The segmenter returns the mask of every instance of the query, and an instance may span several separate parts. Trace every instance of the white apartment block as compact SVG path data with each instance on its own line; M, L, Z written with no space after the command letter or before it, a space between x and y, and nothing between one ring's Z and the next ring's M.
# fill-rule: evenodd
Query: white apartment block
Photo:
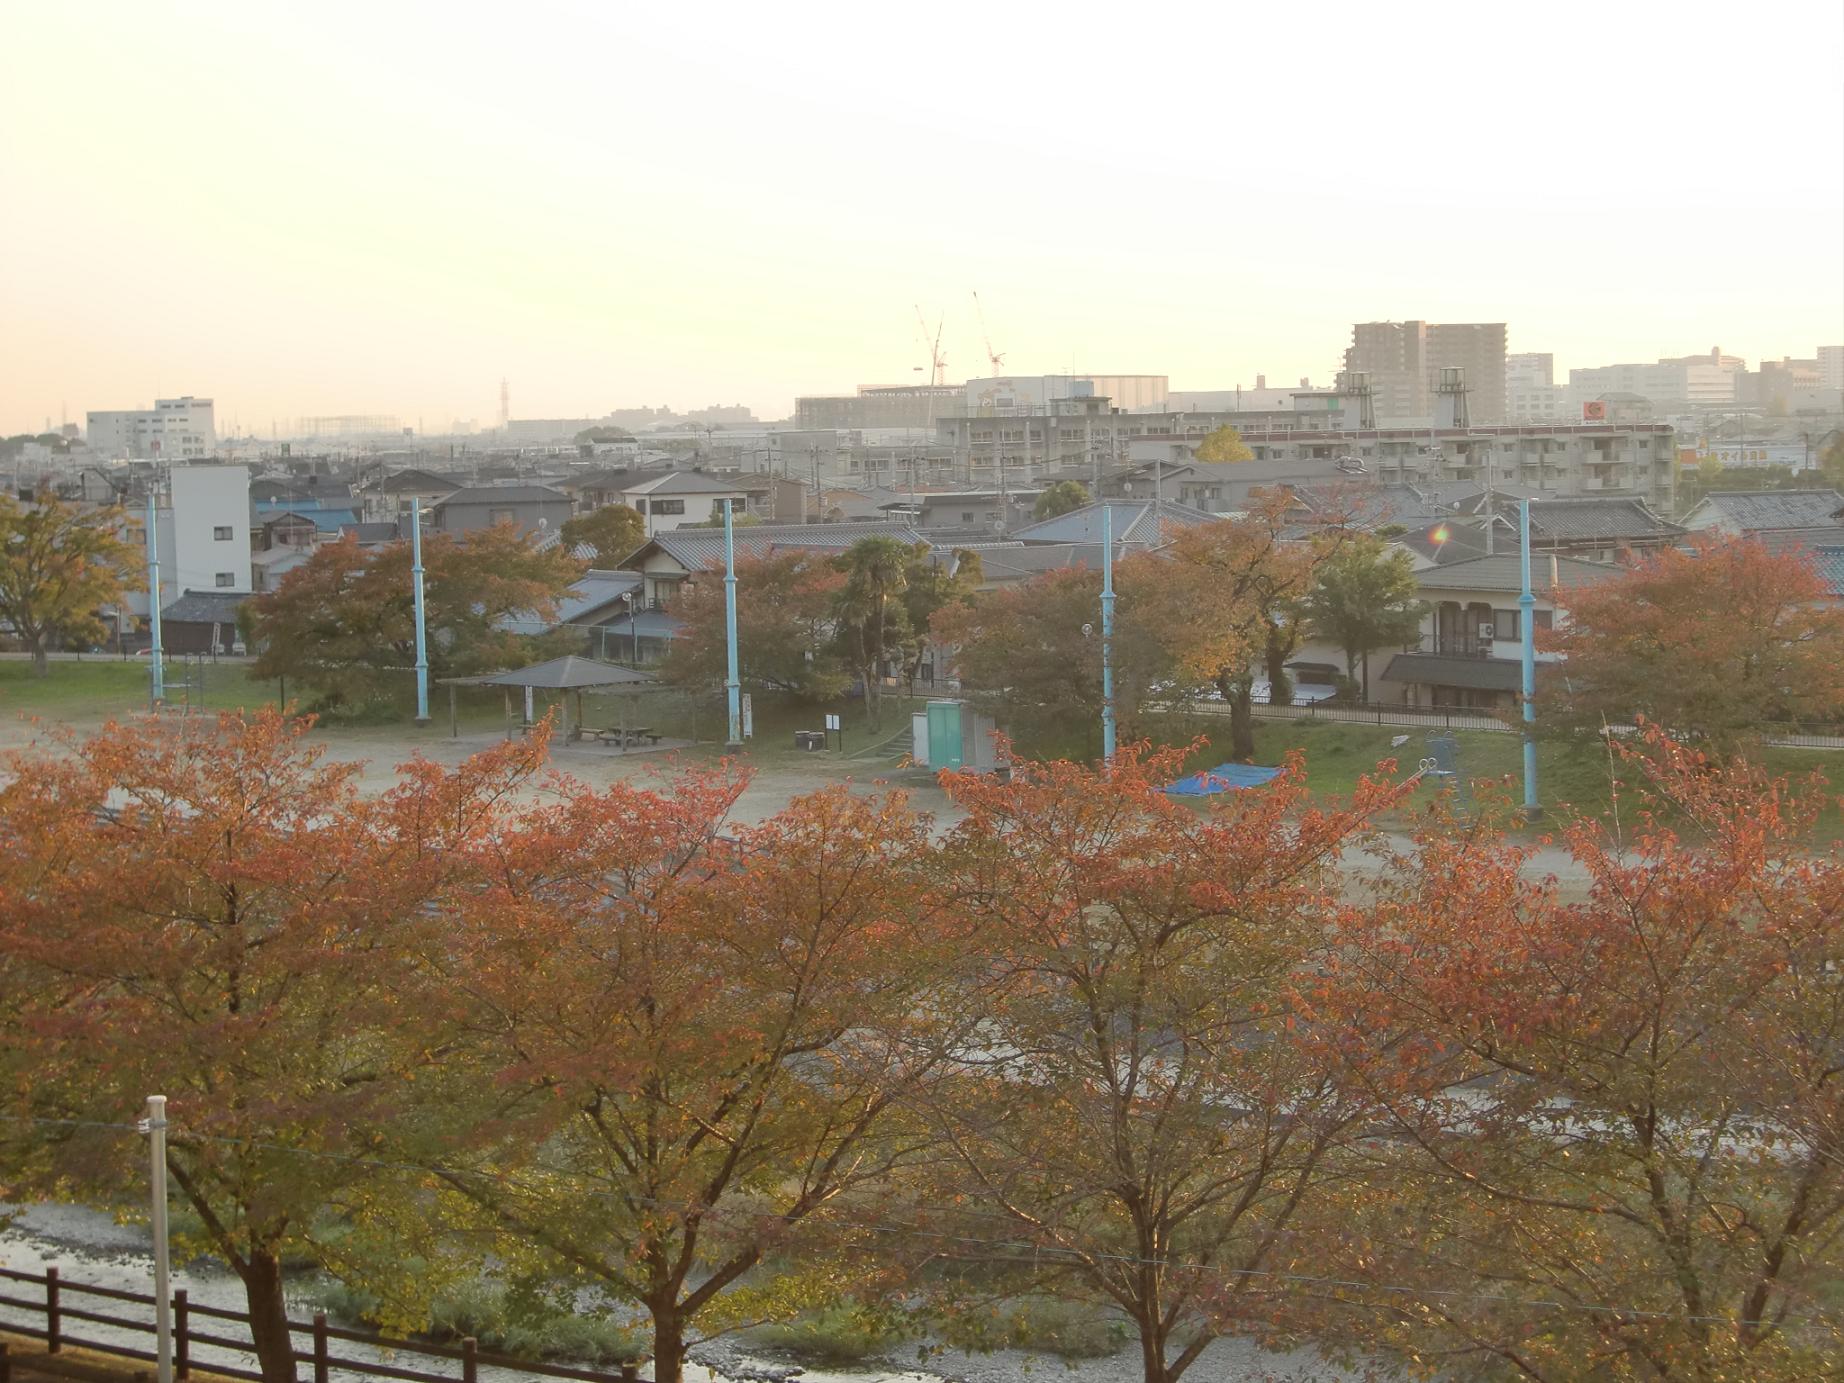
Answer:
M188 590L252 592L250 479L248 467L237 465L189 465L170 468L165 505L157 512L163 607Z
M91 411L87 413L86 442L104 460L137 459L182 462L209 458L216 450L216 439L213 400L186 396L180 398L156 400L154 409L118 411Z
M1579 418L1579 405L1615 393L1629 393L1648 399L1661 416L1731 408L1737 403L1742 368L1726 363L1663 360L1653 364L1621 364L1569 371L1568 407Z

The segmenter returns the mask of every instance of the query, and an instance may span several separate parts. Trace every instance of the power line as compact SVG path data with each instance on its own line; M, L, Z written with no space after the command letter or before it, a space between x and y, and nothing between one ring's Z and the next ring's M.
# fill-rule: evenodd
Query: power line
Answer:
M1506 1294L1378 1282L1262 1269L1183 1263L1104 1251L1086 1252L1023 1240L999 1240L932 1230L917 1224L847 1217L845 1225L888 1235L906 1235L987 1250L1026 1251L1031 1255L993 1260L1041 1266L1047 1255L1059 1256L1062 1262L1080 1266L1089 1260L1191 1273L1227 1285L1223 1279L1259 1279L1282 1284L1386 1293L1424 1298L1485 1302L1526 1308L1670 1322L1736 1326L1744 1323L1740 1318L1715 1314L1691 1315L1643 1308L1517 1297ZM191 1134L169 1127L169 1137L374 1168L459 1180L476 1180L536 1193L497 1173L329 1152L225 1135ZM725 1212L716 1206L620 1193L587 1186L577 1192L587 1198L699 1214L709 1220L720 1220ZM140 1125L115 1121L0 1115L1 1123L101 1129L142 1135ZM1774 1322L1777 1329L1842 1330L1844 1321L1810 1316ZM761 1213L740 1208L731 1213L753 1220ZM1004 1218L988 1212L956 1211L989 1219ZM555 1174L582 1183L581 1173L563 1172ZM1372 1305L1339 1299L1341 1305Z

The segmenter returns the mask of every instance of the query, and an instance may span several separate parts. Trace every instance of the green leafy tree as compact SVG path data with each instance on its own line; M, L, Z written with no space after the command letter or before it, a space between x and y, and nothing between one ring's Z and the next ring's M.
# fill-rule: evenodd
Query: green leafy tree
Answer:
M902 600L905 618L904 674L909 694L913 696L923 660L936 645L931 631L932 622L945 607L971 600L981 577L977 563L964 560L972 554L955 553L952 557L920 543L912 551L906 570Z
M1034 519L1047 520L1084 507L1091 502L1089 491L1081 482L1073 480L1060 480L1043 490L1033 508Z
M909 635L904 600L913 549L894 539L877 536L860 539L833 561L846 578L834 602L838 641L848 665L862 682L868 721L873 729L880 727L883 671L893 655L899 652Z
M1391 548L1373 534L1352 535L1316 564L1312 586L1299 604L1304 617L1319 636L1339 646L1345 654L1347 677L1360 682L1364 699L1368 700L1369 653L1377 649L1414 642L1428 607L1420 599L1411 559L1406 551Z
M584 429L575 434L574 441L579 444L591 444L601 442L612 442L632 440L632 434L623 428L605 425Z
M783 691L806 699L825 700L843 693L848 681L833 639L834 608L846 579L825 556L796 549L737 557L737 585L739 675L745 687ZM683 627L661 667L661 675L674 685L705 691L723 682L727 672L725 589L721 571L712 569L681 587L671 610Z
M118 509L84 510L50 499L30 506L0 494L0 616L33 657L36 675L48 674L48 652L54 643L95 644L108 636L99 609L118 600L137 554L119 535L123 517Z
M264 679L287 677L319 692L327 705L360 703L403 683L402 672L415 664L415 636L410 544L402 542L367 550L348 539L319 547L309 561L287 575L279 589L245 601L239 617L247 639L259 652L251 676ZM562 546L543 551L510 523L458 535L434 533L423 540L428 659L434 676L449 676L522 665L552 653L551 642L510 631L510 621L554 618L558 601L584 569Z
M633 553L648 541L645 518L626 504L608 504L565 521L560 531L560 540L566 550L574 550L578 545L586 544L596 549L592 564L602 567L612 566Z
M1253 460L1254 454L1244 441L1239 431L1232 426L1226 424L1214 430L1199 443L1194 458L1201 463L1238 463Z

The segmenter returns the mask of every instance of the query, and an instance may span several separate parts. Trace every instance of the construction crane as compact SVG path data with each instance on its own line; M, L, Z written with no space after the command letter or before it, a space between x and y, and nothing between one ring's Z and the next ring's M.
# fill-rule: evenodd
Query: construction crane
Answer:
M1004 360L1004 353L994 352L987 328L977 290L972 290L972 295L979 321L986 352L990 363L992 376L996 378L1002 374L1002 367Z
M929 352L930 383L937 386L945 384L946 374L946 362L940 351L940 342L945 318L939 318L931 336L929 325L917 303L916 308L917 317L921 327L923 344Z

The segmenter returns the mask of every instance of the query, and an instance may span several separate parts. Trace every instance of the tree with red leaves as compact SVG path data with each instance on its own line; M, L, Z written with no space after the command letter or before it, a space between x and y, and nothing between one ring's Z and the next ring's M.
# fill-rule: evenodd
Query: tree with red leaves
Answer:
M180 1254L208 1253L228 1263L245 1286L255 1351L267 1383L289 1383L296 1373L283 1296L283 1259L322 1253L330 1220L373 1173L350 1158L375 1151L427 1049L401 1040L400 1013L439 917L428 906L452 885L452 862L495 802L531 771L543 751L542 736L494 750L451 772L420 763L380 797L359 794L356 764L330 764L303 739L309 724L268 713L111 725L65 754L14 755L0 798L0 967L8 1012L8 1104L28 1120L16 1187L138 1207L145 1196L141 1154L108 1125L133 1122L150 1092L169 1096L171 1178L201 1228L177 1237Z
M655 1380L679 1383L689 1347L736 1325L792 1315L838 1285L826 1254L793 1252L839 1204L878 1185L927 1142L904 1105L935 1071L953 1004L941 978L965 961L951 914L938 905L925 863L929 826L897 796L861 798L840 787L797 800L760 826L728 825L726 815L744 781L719 773L694 773L663 787L564 785L560 802L522 809L474 860L474 884L455 904L454 931L431 963L448 1079L427 1089L431 1156L450 1222L484 1230L500 1263L525 1262L649 1314ZM771 1258L786 1267L764 1284L751 1275Z
M1270 1274L1315 1269L1313 1221L1334 1216L1352 1153L1375 1111L1375 1098L1350 1077L1348 1057L1364 1040L1360 1021L1324 1004L1318 981L1337 904L1327 870L1396 790L1367 780L1349 805L1330 811L1307 806L1298 762L1265 791L1231 794L1205 815L1160 790L1179 772L1182 755L1126 749L1104 774L1066 763L1017 767L1011 782L948 774L947 789L967 815L946 840L942 867L978 935L986 963L979 1040L924 1104L946 1151L932 1205L959 1206L960 1237L1020 1245L1005 1258L1020 1269L1012 1288L1046 1290L1115 1306L1133 1323L1146 1383L1176 1383L1219 1335L1244 1326L1274 1327L1298 1294L1279 1289ZM921 1245L952 1255L954 1236Z
M1375 909L1352 910L1339 958L1349 1006L1368 1010L1391 1058L1367 1062L1396 1129L1379 1143L1367 1215L1354 1216L1348 1255L1330 1271L1395 1289L1349 1291L1375 1335L1435 1369L1503 1369L1531 1379L1800 1380L1844 1374L1844 1325L1835 1314L1844 1204L1844 857L1810 854L1812 825L1825 800L1812 784L1803 793L1742 763L1716 765L1652 732L1629 754L1646 779L1630 838L1604 823L1578 820L1565 832L1569 852L1590 880L1579 900L1523 873L1526 853L1485 828L1433 828L1386 878Z
M1699 538L1688 550L1662 549L1610 581L1557 593L1568 620L1548 636L1547 646L1565 655L1565 662L1543 668L1539 722L1599 730L1602 724L1628 726L1641 716L1683 739L1727 750L1765 722L1835 719L1844 712L1844 606L1832 595L1809 555L1799 551L1775 552L1754 538Z

